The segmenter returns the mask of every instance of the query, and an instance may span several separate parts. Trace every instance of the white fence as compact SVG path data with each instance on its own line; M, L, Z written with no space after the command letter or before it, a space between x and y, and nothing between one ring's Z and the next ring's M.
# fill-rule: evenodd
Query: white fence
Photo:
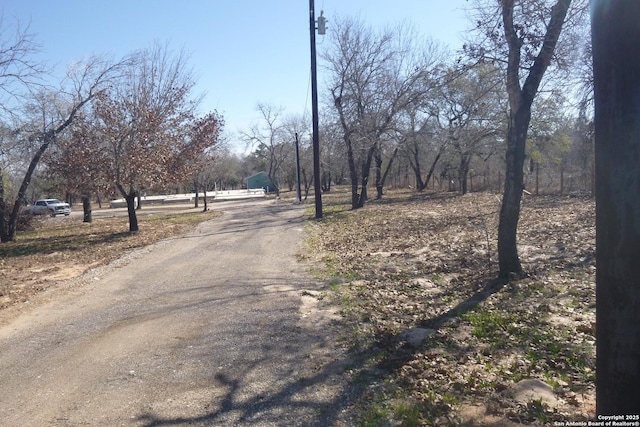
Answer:
M222 200L234 200L264 197L266 196L264 189L245 189L243 190L232 190L207 192L207 199L211 201ZM195 197L195 193L187 193L183 194L166 195L150 196L144 196L141 198L143 207L146 204L169 204L190 203L194 202ZM115 199L110 202L110 208L117 208L126 207L126 201L123 199ZM203 193L198 193L198 197L203 197Z
M261 197L265 197L266 193L264 189L261 188L259 189L230 190L224 191L215 191L211 193L207 193L207 196L213 195L214 200L226 200L241 199Z

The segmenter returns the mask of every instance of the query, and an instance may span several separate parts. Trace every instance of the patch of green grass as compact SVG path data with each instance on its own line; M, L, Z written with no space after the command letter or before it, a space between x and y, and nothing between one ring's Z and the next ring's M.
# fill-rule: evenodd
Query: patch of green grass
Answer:
M521 405L520 413L526 420L531 422L536 421L545 424L545 425L550 424L553 420L553 414L548 408L542 401L541 399L535 399L530 401L525 405Z
M472 335L477 338L498 341L493 344L502 344L508 335L515 329L514 324L518 319L513 315L493 310L480 309L463 315L464 319L470 322L473 327Z
M445 281L445 277L441 274L437 272L432 273L430 279L434 284L439 285L444 285L446 280Z
M329 279L328 286L331 291L337 292L340 289L342 284L343 284L343 280L339 278L334 278L330 280Z
M334 221L343 218L343 214L351 209L350 204L344 203L334 203L328 204L324 203L322 210L323 218L320 220L325 222L330 221ZM305 215L307 215L311 218L315 218L315 205L309 205L305 210Z
M390 413L388 409L384 407L378 406L373 406L361 414L361 418L358 424L361 427L378 427L382 426L389 425L389 417Z
M409 402L401 402L397 404L392 408L394 414L394 418L399 421L401 426L408 427L417 427L422 425L421 418L421 411L419 405Z

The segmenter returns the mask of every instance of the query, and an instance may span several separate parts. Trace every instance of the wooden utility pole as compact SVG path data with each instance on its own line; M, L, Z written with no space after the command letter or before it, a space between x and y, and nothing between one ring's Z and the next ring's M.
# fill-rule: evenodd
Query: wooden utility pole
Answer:
M640 3L636 0L591 0L595 111L596 215L596 408L598 415L632 416L621 420L638 421L640 394L640 263L638 259L640 248L640 96Z
M315 216L317 219L322 218L323 214L322 209L322 198L320 172L320 149L319 145L318 114L317 74L316 57L316 44L315 37L316 25L314 0L309 0L310 16L310 39L311 57L312 111L313 141L314 186L315 196ZM324 22L322 22L322 29L321 34L324 34Z
M301 203L301 178L300 168L299 145L299 136L297 132L295 134L295 143L296 165L296 189L297 201Z

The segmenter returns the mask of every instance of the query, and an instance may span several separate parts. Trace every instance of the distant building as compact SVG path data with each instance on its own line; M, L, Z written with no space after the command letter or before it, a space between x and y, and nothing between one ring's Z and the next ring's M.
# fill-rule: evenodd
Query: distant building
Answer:
M247 189L258 189L262 188L268 193L276 191L276 187L269 178L266 172L262 171L255 174L246 178Z

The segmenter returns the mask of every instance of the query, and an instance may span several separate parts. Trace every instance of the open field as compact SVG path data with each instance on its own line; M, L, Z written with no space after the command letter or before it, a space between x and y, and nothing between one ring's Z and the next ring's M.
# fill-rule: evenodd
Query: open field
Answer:
M595 206L592 199L544 196L524 198L519 230L519 250L528 277L501 287L493 280L497 273L497 225L500 200L496 194L476 193L461 196L451 193L423 194L391 191L383 200L370 202L363 210L350 211L346 193L325 196L325 218L315 223L308 247L309 257L317 262L319 274L331 280L332 290L326 294L339 304L348 329L341 338L357 360L349 374L353 383L363 391L353 409L359 412L363 425L434 425L501 426L516 423L548 425L554 421L585 420L594 416L595 336Z

